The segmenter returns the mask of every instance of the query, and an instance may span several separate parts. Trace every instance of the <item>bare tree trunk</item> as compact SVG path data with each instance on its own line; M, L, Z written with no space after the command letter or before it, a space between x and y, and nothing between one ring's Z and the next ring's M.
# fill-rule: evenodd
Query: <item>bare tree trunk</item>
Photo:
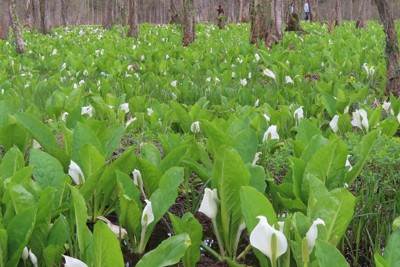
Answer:
M361 1L359 9L359 13L358 18L356 24L356 28L359 29L365 29L367 28L366 23L366 5L365 1L367 0L359 0Z
M113 3L112 5L113 0L104 0L105 2L104 10L103 27L108 30L111 29L112 24L111 19L112 21L112 13Z
M24 25L29 27L30 29L32 26L32 0L27 0L25 13L24 16Z
M239 5L239 18L240 22L247 22L248 20L247 16L245 14L246 12L245 11L246 9L245 0L240 0Z
M47 0L40 0L40 10L41 26L40 26L42 34L49 34L50 32L50 28L48 15L47 4Z
M8 8L7 3L6 1L1 1L0 4L0 19L1 17L0 24L0 40L8 40L9 36L10 17L9 13L7 12Z
M350 21L353 21L353 0L349 0L349 17Z
M182 26L183 32L183 39L182 41L184 46L188 46L193 42L195 41L195 27L194 6L194 0L183 0L183 22Z
M68 15L69 5L69 1L67 0L61 0L61 11L62 25L64 26L68 26Z
M389 5L388 0L375 0L383 26L385 32L386 40L386 52L387 62L386 89L385 93L388 98L390 97L390 93L397 97L400 97L400 83L399 54L398 37L392 13Z
M138 0L129 0L130 5L129 12L129 29L128 36L137 38L139 34L138 29Z
M250 17L251 27L250 44L256 44L258 40L262 40L267 43L268 29L268 21L270 17L269 6L268 0L250 0Z
M328 29L328 33L332 33L333 31L333 30L335 23L336 13L336 9L332 9L331 17L329 22Z
M275 43L279 42L283 37L283 13L282 0L274 0L274 13L273 11L274 17L274 22L273 20L274 26L274 34L273 38Z
M342 0L336 0L335 12L336 14L335 25L337 26L341 26L342 24Z
M13 31L16 48L16 53L21 54L25 53L25 45L23 39L21 28L18 18L16 7L16 0L10 0L9 3L9 15L11 24Z

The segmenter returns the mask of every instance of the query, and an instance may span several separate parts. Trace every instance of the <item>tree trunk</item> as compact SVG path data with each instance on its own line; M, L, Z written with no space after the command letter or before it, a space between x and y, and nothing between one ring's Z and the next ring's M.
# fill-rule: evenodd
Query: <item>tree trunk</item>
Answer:
M113 0L104 0L105 2L104 10L103 27L108 30L111 29L112 25L112 21L111 23L112 17L112 9L113 5L112 4Z
M7 3L6 1L1 1L0 4L0 19L1 17L0 24L0 40L8 40L9 36L10 17L9 13L7 12L8 8Z
M389 5L388 0L375 0L383 26L386 38L386 55L387 63L386 88L385 95L389 98L391 92L395 97L400 97L400 79L399 58L399 54L398 37L392 13Z
M183 23L182 27L183 31L183 39L182 41L184 46L188 46L193 42L195 41L195 27L194 6L194 0L183 0Z
M50 32L50 28L48 15L47 6L47 0L40 0L40 16L41 22L40 29L43 34L49 34Z
M335 25L337 26L341 26L342 24L342 0L336 0L335 12L336 14Z
M353 21L353 0L349 0L349 17L350 21Z
M257 40L263 40L266 44L268 33L268 21L270 18L269 5L268 0L250 0L250 16L251 28L250 43L253 44L257 43Z
M138 29L138 0L129 0L130 5L129 10L129 29L128 36L137 38L139 34Z
M365 29L367 28L366 23L366 5L365 1L367 0L361 0L360 6L359 9L359 13L358 18L356 24L356 28L359 29Z
M272 27L270 31L268 31L268 36L266 45L269 47L272 47L272 45L278 43L283 37L283 25L282 27L283 21L283 17L282 0L272 0L272 4L271 9L274 12L271 12L271 17L274 19L270 22L272 23Z
M23 39L21 28L18 18L16 7L16 0L10 0L9 3L9 13L10 21L13 31L16 48L16 53L21 54L25 53L25 45Z
M332 9L331 17L329 22L328 29L328 33L332 33L333 31L333 30L335 23L336 13L336 9Z
M25 13L24 16L24 25L30 28L32 27L32 0L27 0Z
M64 26L68 26L68 15L69 5L69 1L67 0L61 0L61 13L62 25Z
M239 21L243 23L245 23L249 21L248 14L248 6L245 0L240 0L239 15Z

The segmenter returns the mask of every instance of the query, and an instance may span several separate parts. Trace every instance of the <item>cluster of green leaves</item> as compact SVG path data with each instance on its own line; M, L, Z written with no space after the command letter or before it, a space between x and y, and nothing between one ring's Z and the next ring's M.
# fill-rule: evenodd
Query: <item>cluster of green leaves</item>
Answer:
M182 218L169 214L175 234L143 257L137 266L167 266L182 260L185 266L194 266L200 257L201 226L193 214L197 209L199 200L189 194L192 174L196 177L195 181L217 190L220 201L216 221L220 234L221 259L233 266L238 264L237 249L243 222L249 235L257 223L256 216L265 215L270 223L285 222L284 233L289 241L290 250L281 259L281 266L304 265L303 249L304 235L314 219L322 218L326 226L321 228L315 251L310 256L310 266L345 265L345 260L336 248L343 236L353 216L356 198L345 188L357 182L376 139L381 138L394 139L399 127L400 100L391 96L391 110L384 111L381 105L372 105L374 98L381 98L384 88L383 33L376 23L372 23L369 32L355 31L347 25L336 30L334 35L327 35L325 25L306 25L309 35L286 34L283 42L272 50L258 49L248 44L248 24L229 25L227 30L221 31L211 24L199 25L197 41L188 49L181 46L178 28L170 25L157 26L142 24L139 39L122 39L117 29L107 31L94 27L84 27L55 29L49 37L27 31L27 55L15 56L10 42L0 42L0 121L0 143L6 152L0 164L0 261L5 266L18 266L24 247L29 247L38 258L41 265L58 265L64 253L79 258L91 266L123 265L120 239L98 217L116 213L121 233L123 227L127 232L127 247L136 253L142 253L141 246L147 243L158 221L162 219L174 203L179 190L186 193L188 209ZM286 149L287 170L281 171L278 184L268 166L275 153ZM351 112L364 108L368 116L369 133L351 127ZM75 185L67 174L71 160L81 167L85 178L82 184ZM142 221L145 197L152 203L154 220L144 229ZM280 139L263 141L263 135L271 125L277 126ZM135 168L141 172L145 196L132 180L131 175ZM261 266L269 266L269 261L260 251L254 250ZM328 126L334 115L339 116L337 133ZM121 148L121 142L128 136L134 136L133 143ZM345 166L348 154L354 155L352 170ZM304 118L300 120L292 113L303 106ZM155 143L136 144L145 139L155 139ZM254 159L257 152L262 152L259 165ZM263 74L265 68L274 73L274 77ZM200 131L192 129L194 121L199 123ZM359 142L347 139L353 133ZM32 148L36 141L42 148ZM130 111L121 109L123 103Z

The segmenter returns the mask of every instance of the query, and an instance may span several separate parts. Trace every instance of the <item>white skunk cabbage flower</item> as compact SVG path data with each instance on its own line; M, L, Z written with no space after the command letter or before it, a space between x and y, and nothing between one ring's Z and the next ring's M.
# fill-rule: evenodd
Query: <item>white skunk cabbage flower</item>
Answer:
M253 247L258 249L272 261L278 258L286 252L288 248L288 243L286 238L284 234L276 229L272 226L268 224L267 218L264 216L258 216L259 222L253 230L250 235L250 243ZM276 255L272 255L275 250Z
M303 106L300 106L299 108L295 110L293 114L294 118L298 124L300 121L300 120L304 118Z
M93 115L93 108L90 104L89 106L85 106L81 108L81 115L85 115L86 114L90 117L94 116Z
M293 79L289 76L285 76L285 80L288 85L289 83L294 84L294 83Z
M37 258L34 253L33 253L30 249L28 253L29 257L29 258L34 267L38 267L38 262Z
M173 87L177 87L177 80L175 80L171 82L171 86Z
M127 234L127 233L126 229L125 229L121 227L121 228L117 225L114 224L109 220L103 216L99 216L96 218L106 223L112 231L116 236L123 240Z
M382 105L382 108L386 111L384 112L389 113L391 104L392 103L388 102L385 101Z
M353 117L351 124L355 127L357 127L364 131L364 128L367 132L369 129L368 116L366 111L363 109L359 109L352 113Z
M400 125L400 112L397 116L397 119Z
M346 164L345 162L345 167L349 167L348 171L349 173L352 169L353 168L349 160L349 159L351 156L352 155L347 155Z
M125 128L126 128L133 122L137 120L137 118L135 117L131 118L125 123Z
M26 261L28 259L29 255L29 251L27 247L24 247L21 257L23 260L24 261Z
M129 113L130 109L129 108L129 103L124 103L119 106L119 110L123 110L125 113Z
M146 205L143 211L141 219L141 223L143 228L147 228L148 225L154 221L154 215L152 209L152 204L150 200L145 199Z
M63 255L63 256L65 259L65 267L88 267L85 263L75 258Z
M147 108L147 115L150 116L153 114L153 110L151 108Z
M315 245L315 241L316 241L318 234L318 230L317 226L320 225L324 225L325 227L325 224L323 220L319 218L316 218L318 219L314 220L311 226L306 234L306 237L308 241L308 251L310 255Z
M68 114L68 112L64 112L61 116L61 120L66 121Z
M271 125L267 130L264 135L263 138L263 143L264 143L270 140L279 140L279 134L277 132L277 126L275 125Z
M190 128L193 133L197 133L201 131L200 126L200 122L198 121L196 121L192 123Z
M337 115L335 115L330 122L329 125L332 129L335 132L333 133L337 133L338 129L338 122L339 116Z
M270 121L270 118L267 114L263 114L264 117L267 123L271 122Z
M216 218L218 211L218 207L219 201L217 192L217 188L212 190L208 188L206 188L204 192L203 200L202 201L200 207L198 211L204 214L208 217L214 221Z
M244 79L240 79L240 83L242 86L246 86L247 85L247 81L245 77Z
M275 80L276 80L276 76L272 71L267 68L263 71L263 74Z
M75 162L71 160L70 162L69 169L68 173L73 180L77 185L85 182L85 178L83 173L80 167Z
M255 166L256 165L258 160L259 160L260 155L262 155L262 152L257 152L255 155L254 160L253 158L252 166Z

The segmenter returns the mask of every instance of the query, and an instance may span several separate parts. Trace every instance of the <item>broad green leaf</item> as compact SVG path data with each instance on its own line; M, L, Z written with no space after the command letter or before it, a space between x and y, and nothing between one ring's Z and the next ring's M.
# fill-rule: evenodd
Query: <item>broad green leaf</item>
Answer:
M387 262L389 266L400 266L400 256L399 252L400 248L400 230L395 230L390 236L387 244L384 251L384 258L386 262Z
M69 234L66 218L62 215L55 220L55 221L49 232L46 242L46 247L49 246L64 246L64 245L68 238Z
M178 263L185 253L187 249L191 244L191 241L188 234L184 233L176 236L171 237L165 240L155 249L145 254L141 260L137 263L136 267L157 267L170 266Z
M320 267L333 267L331 266L343 267L350 266L349 264L344 257L336 247L330 243L327 242L322 240L316 240L315 246L316 248L316 254L315 252Z
M346 230L351 220L354 213L355 201L355 197L349 192L343 188L338 188L319 198L308 215L309 218L313 220L317 218L321 218L325 223L325 227L326 231L324 240L329 242L335 245L339 242Z
M7 152L1 161L0 168L0 175L3 180L9 177L10 177L17 171L25 166L24 157L20 150L18 148L14 147Z
M38 184L43 188L49 187L53 187L59 190L64 181L65 174L63 170L63 167L59 161L47 153L33 148L30 152L29 162L31 166L34 166L33 175Z
M258 139L256 134L254 130L252 129L248 129L244 131L243 131L239 134L235 136L233 140L232 147L236 149L241 157L242 157L244 163L252 163L253 160L258 148Z
M120 245L119 241L108 225L100 221L95 224L94 228L93 237L93 265L99 267L120 266L124 266L124 262Z
M192 120L187 112L182 106L181 104L174 102L169 103L171 104L172 109L177 117L179 121L179 123L184 133L190 133L190 128L193 121Z
M15 145L16 146L21 150L24 151L26 147L28 138L27 132L22 127L17 124L13 123L11 123L0 127L0 144L7 150L8 150Z
M240 201L240 188L249 184L250 178L250 174L247 169L240 156L232 149L226 146L222 146L219 150L214 164L213 173L212 188L217 188L220 201L221 201L221 212L220 212L222 228L223 238L225 246L228 251L229 255L233 254L237 232L241 223L242 213Z
M271 225L276 223L277 217L275 212L270 202L267 197L256 189L250 186L243 186L240 190L240 198L243 216L249 233L255 228L259 221L256 217L261 215L266 217L268 221Z
M8 243L8 261L5 267L16 267L19 261L22 254L23 248L27 245L33 231L36 219L36 214L37 208L35 207L33 208L24 210L24 211L16 215L10 222L7 227Z
M260 192L265 192L266 186L266 177L265 170L263 167L256 165L252 165L251 163L247 163L246 166L246 167L249 172L251 176L250 177L249 185L255 188Z
M82 146L79 152L81 161L81 164L82 170L86 177L88 177L92 175L98 170L105 164L105 159L103 155L99 152L97 148L92 145L88 144Z
M149 194L149 196L158 188L160 180L162 176L162 174L160 170L155 166L151 163L143 159L139 158L138 158L136 167L141 173L146 194Z
M214 157L216 157L218 151L221 146L226 144L230 144L232 143L231 138L226 135L223 131L209 122L204 120L203 119L200 123L201 127L203 133L208 137L206 146L207 148Z
M77 124L74 130L72 144L72 152L71 159L79 164L80 164L82 160L79 153L80 153L81 148L85 145L89 144L93 146L104 156L106 156L106 150L104 144L102 144L100 140L97 138L95 133L90 127L83 123L77 123Z
M361 171L368 157L373 145L375 142L379 134L379 130L374 130L369 133L363 137L363 138L360 145L360 151L359 158L358 162L354 165L351 171L347 173L345 180L349 184L353 183Z
M71 194L72 194L74 221L76 229L76 232L79 249L79 254L80 252L79 258L85 259L85 261L91 258L90 254L92 238L92 235L90 231L87 226L87 215L88 217L86 203L83 197L80 193L79 190L72 186L70 186Z
M113 152L117 149L121 142L121 139L125 130L123 126L118 124L114 124L116 125L109 126L107 127L97 135L97 136L100 141L105 147L107 152L106 156L108 157L112 155Z
M305 161L306 162L310 161L311 159L318 150L323 147L329 144L329 141L321 135L314 135L309 141L305 147L302 156L301 154L301 159Z
M12 183L11 183L7 185L7 190L9 190L9 193L11 198L11 202L16 213L17 214L22 212L27 209L31 209L36 206L36 201L33 195L28 191L21 185Z
M381 255L377 252L374 253L374 258L376 267L391 267Z
M47 267L48 266L59 266L56 264L59 264L61 262L62 256L63 255L65 250L63 246L50 245L44 249L43 254L44 261Z
M140 146L141 157L151 163L155 166L158 166L161 160L161 156L160 152L157 147L154 144L150 143L144 143L144 144ZM167 154L169 153L168 151Z
M58 143L56 138L47 126L42 122L35 117L29 114L21 113L16 115L18 121L32 136L43 148L49 152L59 149Z
M316 135L321 135L321 130L311 122L303 119L304 120L301 120L298 126L298 132L296 138L298 140L302 141L305 145L309 144L312 138Z
M203 232L202 226L196 218L190 213L186 213L181 219L177 217L170 213L168 214L174 229L175 235L186 233L190 236L191 244L182 258L182 261L185 267L195 267L197 262L200 260L200 246L202 242L202 238Z
M159 170L163 173L175 166L179 166L181 162L186 156L191 148L187 145L181 145L183 146L174 149L165 156L162 160L159 166Z

